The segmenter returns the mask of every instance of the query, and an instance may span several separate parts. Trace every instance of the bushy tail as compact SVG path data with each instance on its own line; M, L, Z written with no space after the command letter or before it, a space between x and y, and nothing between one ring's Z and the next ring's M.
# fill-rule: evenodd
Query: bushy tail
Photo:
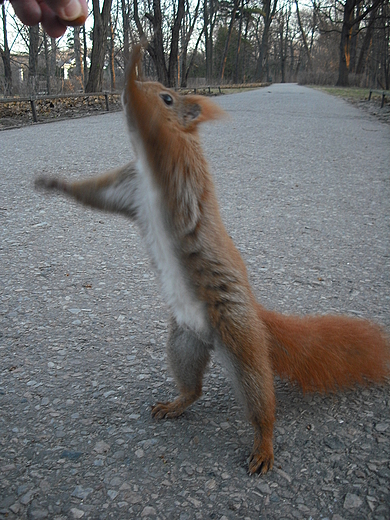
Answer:
M350 387L357 383L372 382L383 382L390 374L390 349L389 338L380 326L369 321L341 316L315 316L299 317L282 315L265 309L259 305L258 314L269 330L271 347L271 358L274 371L280 376L297 382L304 391L330 391L345 387Z

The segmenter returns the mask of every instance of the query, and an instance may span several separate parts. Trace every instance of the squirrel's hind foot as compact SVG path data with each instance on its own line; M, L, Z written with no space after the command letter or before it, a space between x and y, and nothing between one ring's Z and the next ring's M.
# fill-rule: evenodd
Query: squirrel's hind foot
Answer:
M248 465L249 474L253 474L257 473L264 474L273 468L274 458L272 443L263 442L259 444L256 440L251 454L249 458Z

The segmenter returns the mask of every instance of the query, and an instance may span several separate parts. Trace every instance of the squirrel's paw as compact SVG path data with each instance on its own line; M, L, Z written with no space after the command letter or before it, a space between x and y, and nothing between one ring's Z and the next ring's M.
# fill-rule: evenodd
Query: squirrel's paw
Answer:
M255 446L249 458L249 464L248 468L251 475L257 473L265 474L272 469L274 461L273 449L271 443L271 446L267 448L264 447L264 445L257 448Z
M188 406L190 406L193 402L199 398L200 394L196 392L189 392L187 393L183 393L176 399L172 402L163 403L159 402L154 406L152 408L152 416L157 419L170 418L174 418L180 416Z
M66 191L66 189L67 183L56 178L50 177L41 176L41 177L36 178L34 182L35 189L56 190L62 191Z
M180 416L183 412L185 408L179 401L179 399L172 402L163 403L159 402L152 407L152 416L157 419L161 419L166 418L166 419L173 418Z

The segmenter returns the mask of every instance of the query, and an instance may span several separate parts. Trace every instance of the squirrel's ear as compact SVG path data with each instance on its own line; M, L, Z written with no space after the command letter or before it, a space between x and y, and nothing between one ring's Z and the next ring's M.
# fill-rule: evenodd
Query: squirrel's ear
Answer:
M219 119L227 115L218 105L217 105L205 97L193 95L183 96L182 109L182 118L183 126L188 130L195 128L200 123L211 120Z

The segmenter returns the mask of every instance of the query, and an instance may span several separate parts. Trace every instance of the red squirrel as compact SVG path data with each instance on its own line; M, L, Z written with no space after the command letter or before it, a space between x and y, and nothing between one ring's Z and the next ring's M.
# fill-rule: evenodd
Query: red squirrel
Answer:
M334 390L367 381L383 382L390 372L390 350L388 337L381 327L369 321L341 316L286 316L267 310L257 302L249 283L245 264L222 223L211 174L203 154L198 133L198 123L223 117L222 109L205 97L179 94L156 82L142 81L140 77L142 46L138 44L133 51L122 98L132 143L136 153L136 160L120 169L95 178L73 182L44 177L36 180L36 187L57 190L95 208L124 214L138 224L161 282L163 293L171 314L166 354L181 395L172 402L158 403L152 408L152 415L157 419L177 417L202 394L202 378L213 350L221 353L229 368L247 415L255 430L253 449L249 461L249 473L265 473L273 467L273 435L275 404L274 373L296 382L305 390Z

